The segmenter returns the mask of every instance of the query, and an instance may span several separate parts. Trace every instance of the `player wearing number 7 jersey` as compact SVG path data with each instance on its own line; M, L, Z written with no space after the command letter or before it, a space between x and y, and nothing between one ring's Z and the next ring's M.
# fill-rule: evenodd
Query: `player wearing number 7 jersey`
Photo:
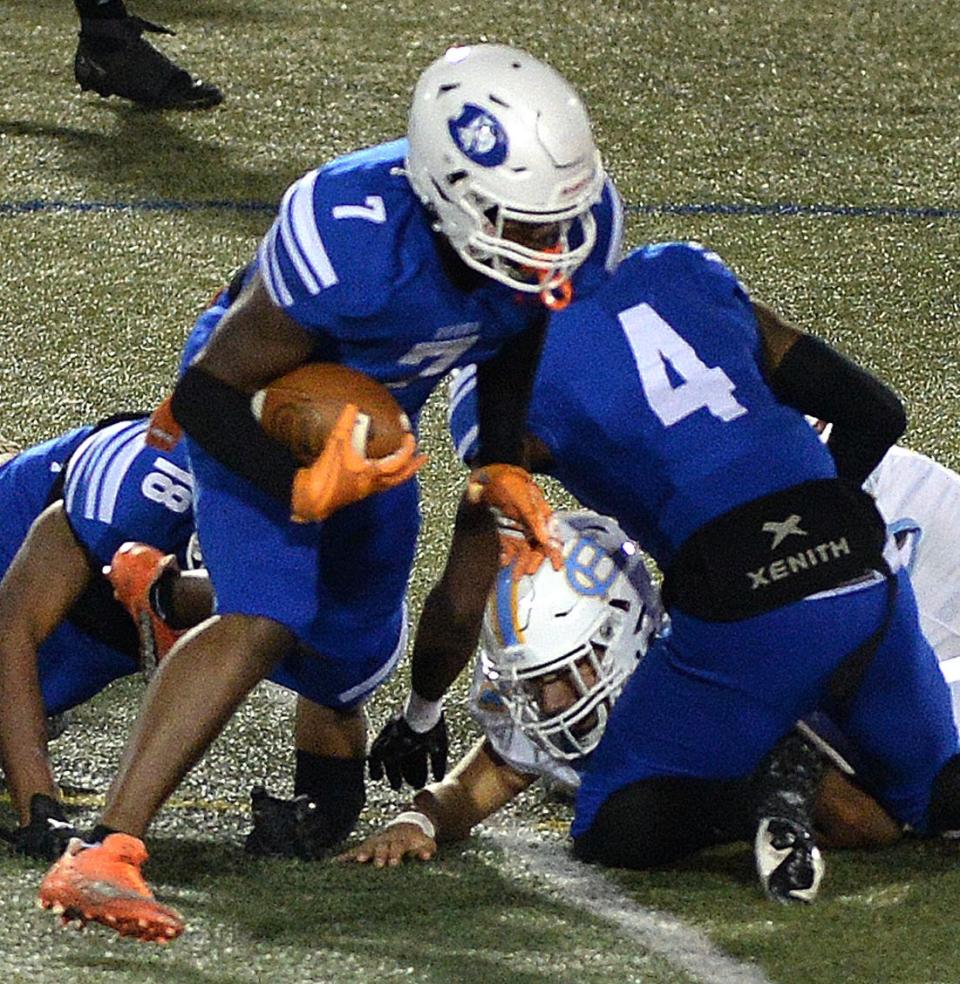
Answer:
M899 401L884 386L814 337L798 333L752 299L719 257L693 244L669 243L635 251L595 296L553 317L538 369L528 419L533 458L588 507L613 516L662 568L671 631L655 642L611 714L603 745L585 766L572 832L579 857L639 867L668 861L691 848L676 803L690 803L698 781L746 775L796 720L818 706L833 714L864 755L863 776L892 816L924 833L960 826L957 739L946 685L919 627L911 584L884 532L884 523L860 485L905 426ZM472 439L468 373L454 383L452 424L459 451L468 458ZM457 667L436 659L419 673L439 690ZM821 444L800 411L835 422L828 449ZM469 606L453 594L444 600L448 611ZM437 655L418 640L413 659L425 653Z
M420 410L436 383L455 366L479 363L481 500L507 509L545 543L547 507L521 467L522 421L546 314L595 289L619 258L620 206L603 170L580 97L562 77L524 52L495 44L453 49L424 71L414 93L406 138L347 155L305 175L289 188L250 268L202 317L169 409L184 432L197 493L196 523L215 594L218 615L175 646L149 690L133 740L110 792L94 846L51 871L42 888L42 900L145 939L165 938L167 924L138 905L130 915L112 923L108 851L113 831L141 838L156 811L254 685L286 654L301 646L336 679L327 703L331 711L355 713L354 725L330 751L329 796L362 804L366 737L360 705L390 673L403 643L405 595L419 522L414 436L390 459L353 461L349 471L328 447L313 465L301 468L289 450L266 437L250 411L253 392L308 360L343 363L388 385L415 426ZM332 469L347 477L354 468L363 482L328 481ZM208 669L202 680L192 670L198 660ZM156 430L172 434L168 415Z

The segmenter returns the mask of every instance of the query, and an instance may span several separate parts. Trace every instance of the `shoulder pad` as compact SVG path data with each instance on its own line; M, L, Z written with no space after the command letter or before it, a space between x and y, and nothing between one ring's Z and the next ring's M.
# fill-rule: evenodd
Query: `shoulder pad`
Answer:
M386 303L405 260L404 231L419 205L405 176L397 171L391 158L358 156L345 157L323 169L309 172L287 189L275 221L261 245L259 255L261 274L274 302L302 324L329 326L329 321L338 316L362 316L374 313Z

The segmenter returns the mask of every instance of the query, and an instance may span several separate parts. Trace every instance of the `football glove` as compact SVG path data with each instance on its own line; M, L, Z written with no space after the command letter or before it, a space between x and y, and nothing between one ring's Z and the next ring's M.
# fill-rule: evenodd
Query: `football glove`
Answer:
M305 795L284 799L272 796L261 785L251 789L251 802L253 826L245 841L245 852L263 857L296 858L307 861L319 860L328 856L334 847L349 835L355 822L355 816L347 824L344 818L336 819L326 813Z
M340 508L401 484L411 478L427 460L426 455L416 454L416 439L412 433L405 434L401 446L396 452L379 459L368 459L355 448L354 430L358 425L358 407L347 403L327 438L322 453L311 465L299 469L295 473L291 500L292 518L295 522L321 521Z
M474 470L470 473L467 488L467 500L474 504L483 503L494 511L500 525L502 562L517 561L518 576L535 571L546 556L557 571L562 567L562 559L559 543L550 531L552 511L539 487L527 471L517 466L502 464L490 464Z
M182 435L182 429L174 417L172 409L172 395L165 398L159 406L154 410L149 419L145 441L145 445L169 452L176 446Z
M445 775L448 755L448 740L445 718L442 712L437 723L427 731L421 733L413 730L404 718L402 712L397 711L384 726L372 744L368 758L370 778L374 780L381 780L385 773L391 787L395 790L400 790L404 781L416 790L425 786L428 778L428 764L434 780L440 780Z
M30 822L11 831L2 831L2 837L10 843L13 852L49 862L57 860L63 852L70 838L78 836L76 829L66 818L61 804L45 794L33 794L30 803Z

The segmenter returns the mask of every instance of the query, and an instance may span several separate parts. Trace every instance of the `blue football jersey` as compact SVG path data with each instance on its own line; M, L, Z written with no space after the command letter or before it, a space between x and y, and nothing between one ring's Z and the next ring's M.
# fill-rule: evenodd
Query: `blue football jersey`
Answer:
M0 468L0 503L4 504L0 512L0 558L5 569L25 538L32 523L48 504L54 486L59 480L65 462L93 429L89 425L69 431L57 437L25 449Z
M174 553L184 563L187 544L194 528L193 505L193 480L188 468L185 448L182 442L171 451L161 451L145 445L146 419L118 422L93 432L77 448L67 465L63 494L66 516L77 539L97 562L106 565L122 543L129 540L144 541L165 552Z
M316 337L315 359L349 365L388 385L409 415L415 417L438 380L455 367L489 359L507 339L531 326L543 310L536 295L524 295L481 275L479 286L469 292L457 288L445 271L427 213L402 173L406 144L402 139L350 154L303 176L287 190L273 225L260 245L257 257L261 276L274 302ZM598 227L597 246L573 279L575 295L586 296L605 280L618 261L622 231L622 205L609 183L594 210Z
M529 430L545 442L555 462L551 473L587 507L614 517L662 566L669 562L678 546L701 525L743 503L797 483L835 475L832 458L800 413L778 402L764 379L760 337L749 298L736 278L716 255L695 244L665 243L634 251L600 290L552 318L536 378L528 419ZM451 401L451 426L459 454L469 456L475 419L468 370L455 381Z

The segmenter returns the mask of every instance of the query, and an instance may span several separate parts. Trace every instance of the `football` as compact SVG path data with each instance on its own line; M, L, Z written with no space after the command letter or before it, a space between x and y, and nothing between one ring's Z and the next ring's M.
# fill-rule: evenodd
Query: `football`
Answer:
M352 441L355 449L370 458L380 458L398 450L405 434L411 430L410 420L386 387L359 371L335 363L308 363L275 380L252 396L251 407L254 415L267 434L290 449L301 463L310 465L320 454L327 438L347 402L355 404L360 409Z

